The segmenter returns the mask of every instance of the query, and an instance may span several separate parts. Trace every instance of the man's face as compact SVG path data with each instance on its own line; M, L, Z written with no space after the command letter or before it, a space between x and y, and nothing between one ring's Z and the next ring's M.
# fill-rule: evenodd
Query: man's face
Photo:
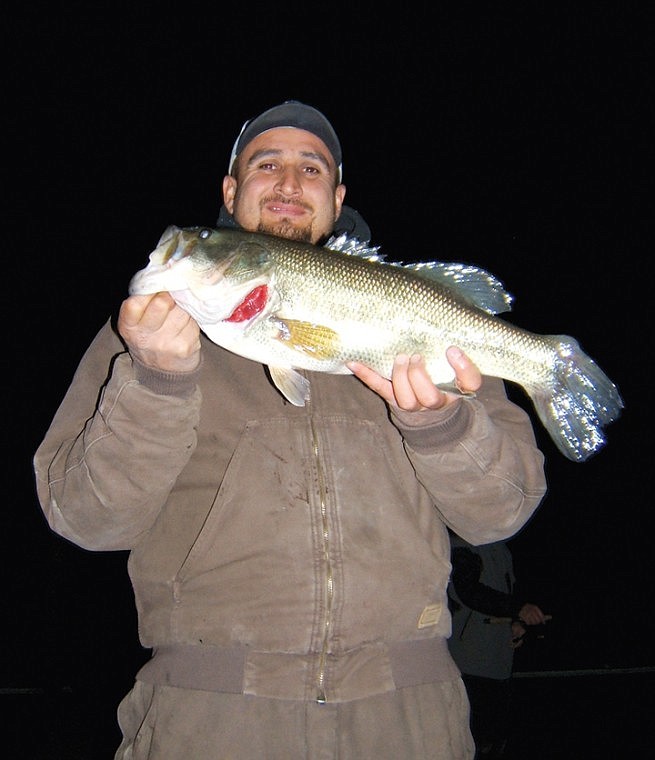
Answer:
M321 139L306 130L282 127L273 129L258 135L246 146L237 159L236 177L226 176L223 181L224 204L241 228L250 231L265 232L292 239L315 243L332 232L334 223L339 215L345 192L345 185L336 185L337 168L329 151Z

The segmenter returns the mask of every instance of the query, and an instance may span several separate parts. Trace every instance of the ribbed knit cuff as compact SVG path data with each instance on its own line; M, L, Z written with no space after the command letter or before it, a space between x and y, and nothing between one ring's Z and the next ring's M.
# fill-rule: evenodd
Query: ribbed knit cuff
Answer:
M168 395L183 398L189 397L194 391L199 380L202 357L197 368L191 371L183 372L164 371L155 369L142 364L138 359L133 358L136 378L140 384L159 395Z
M428 410L416 412L409 412L397 409L393 409L391 414L392 420L402 434L407 444L417 452L429 452L450 449L465 436L469 429L473 418L473 410L470 404L464 398L438 410Z

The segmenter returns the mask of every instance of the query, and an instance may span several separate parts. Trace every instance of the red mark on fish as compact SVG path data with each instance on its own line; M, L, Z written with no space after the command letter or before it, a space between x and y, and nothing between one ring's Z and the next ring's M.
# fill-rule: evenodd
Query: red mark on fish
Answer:
M247 321L261 312L264 308L266 304L268 296L268 285L260 285L253 289L233 311L232 314L224 321L231 322L238 322Z

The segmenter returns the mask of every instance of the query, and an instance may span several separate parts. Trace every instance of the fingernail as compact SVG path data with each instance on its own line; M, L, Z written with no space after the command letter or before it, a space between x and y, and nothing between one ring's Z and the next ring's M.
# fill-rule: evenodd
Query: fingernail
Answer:
M463 352L459 349L455 347L454 347L450 349L450 352L451 358L458 361L462 359L463 355Z

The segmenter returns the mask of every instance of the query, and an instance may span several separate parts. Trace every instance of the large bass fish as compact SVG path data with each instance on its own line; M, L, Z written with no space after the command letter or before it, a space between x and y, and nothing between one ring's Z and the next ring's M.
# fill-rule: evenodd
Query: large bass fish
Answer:
M359 361L390 379L394 357L399 353L423 355L429 374L437 386L452 387L454 372L444 357L447 348L453 344L463 350L485 375L496 376L523 386L558 449L571 460L584 461L604 444L603 427L618 417L623 404L616 387L572 337L539 335L512 325L494 315L510 308L511 298L496 278L472 265L436 263L388 264L376 250L347 237L333 238L323 247L263 234L227 229L170 227L164 232L146 267L135 275L130 284L131 295L169 291L177 303L193 317L210 340L234 353L267 365L275 385L291 403L302 407L309 398L309 382L297 369L348 375L347 361Z

